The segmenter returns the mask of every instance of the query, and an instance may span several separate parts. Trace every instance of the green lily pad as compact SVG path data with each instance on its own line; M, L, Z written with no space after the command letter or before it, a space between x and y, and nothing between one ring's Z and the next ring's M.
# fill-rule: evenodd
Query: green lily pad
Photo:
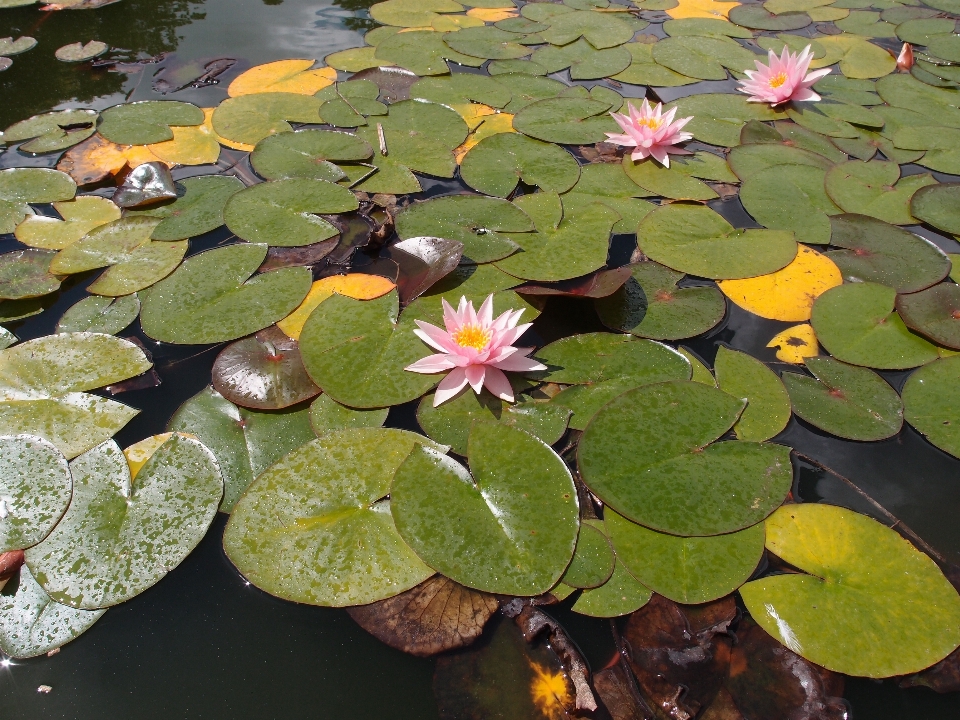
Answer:
M455 13L464 11L462 5L451 0L426 0L422 2L418 0L387 0L370 6L370 16L378 23L400 27L418 27L429 26L434 18L441 13Z
M53 206L63 219L59 220L52 217L37 215L30 215L16 227L15 235L19 241L29 246L43 249L60 250L76 242L94 228L120 218L121 210L108 199L91 195L77 197L72 200L54 203Z
M0 328L1 332L0 333L0 350L7 348L19 341L19 339L16 335L5 328Z
M625 70L632 62L632 55L622 47L612 47L599 50L582 38L563 46L548 45L540 48L533 53L531 60L544 68L547 73L554 73L569 67L571 80L585 80L605 78Z
M157 340L179 344L199 344L223 342L247 335L269 326L292 312L304 299L311 285L311 271L304 267L284 268L252 276L266 256L268 246L257 244L236 244L203 252L188 259L171 275L142 294L141 327L148 336Z
M952 174L960 173L960 129L931 125L924 127L908 127L897 130L893 135L894 145L898 148L919 151L926 151L921 158L917 158L917 163L932 170Z
M50 295L44 298L29 298L21 300L12 300L0 301L0 322L11 322L34 316L43 312L49 304Z
M131 217L120 219L94 229L79 241L59 252L50 264L51 271L61 274L73 274L110 266L87 290L91 293L110 296L128 295L148 287L169 275L180 263L188 247L188 242L159 242L149 239L161 220L149 217Z
M824 189L825 172L820 168L807 165L786 165L772 167L757 173L743 182L740 195L744 208L763 226L775 230L792 231L798 242L810 244L829 244L831 235L831 226L829 216L841 213L841 209L833 202Z
M107 610L77 610L53 601L33 577L28 567L21 566L15 593L0 593L0 650L13 658L27 658L40 656L58 648L74 639L90 628Z
M51 273L49 267L56 254L50 251L29 248L0 255L0 300L19 300L45 296L59 289L62 279Z
M497 60L491 61L487 67L487 71L493 76L508 74L524 74L532 76L543 76L547 74L546 68L539 64L531 60L523 59L514 59L512 60Z
M76 42L61 47L55 52L55 56L59 61L72 63L79 62L84 62L95 58L106 53L109 49L109 45L100 41L92 40L86 43Z
M956 20L947 18L913 18L897 25L895 31L897 36L905 42L926 46L933 36L953 34L956 27Z
M692 375L691 380L713 387L717 387L716 381L710 370L701 358L687 348L681 346L678 350L688 361L692 367Z
M620 395L600 410L583 433L578 450L578 464L585 483L607 504L630 519L658 531L687 536L717 535L737 531L759 522L783 502L791 486L792 476L788 447L741 441L714 442L736 423L746 403L717 389L689 381L673 381L640 387Z
M548 192L565 192L575 185L580 175L580 168L575 158L563 148L514 133L501 133L485 138L471 149L461 161L460 177L471 187L480 192L490 195L505 197L514 191L519 181L531 185L535 185Z
M3 142L10 143L26 141L19 148L20 152L35 153L54 152L64 150L88 138L96 131L95 127L99 114L97 110L76 109L51 112L37 115L12 125L5 130L2 137Z
M845 32L866 37L879 38L889 38L896 37L896 25L882 20L879 12L854 10L846 17L833 22L837 27Z
M678 283L685 275L654 262L643 262L634 266L628 282L613 294L594 301L600 320L610 329L652 339L671 340L693 337L708 331L723 319L726 308L724 297L715 287L693 287L679 288Z
M772 50L778 57L782 52L785 45L791 52L800 53L809 45L815 61L826 57L827 53L826 49L819 43L812 39L801 35L792 35L785 33L780 33L776 36L762 36L757 39L757 44L766 51Z
M652 57L656 62L682 75L707 80L725 80L727 76L726 69L740 72L753 66L753 61L760 58L734 41L724 37L708 37L692 35L666 38L653 45Z
M808 166L826 171L835 164L826 157L809 150L782 144L778 142L753 142L732 148L728 156L728 163L733 171L741 180L746 181L759 173L772 168L785 167L793 165Z
M954 234L960 234L960 187L960 183L949 183L918 190L911 199L910 208L910 213L918 219L939 229Z
M389 412L389 408L360 409L351 408L338 403L325 394L321 394L311 403L309 417L314 433L318 436L326 432L356 428L371 428L382 427L386 420Z
M960 645L960 597L933 562L894 531L873 520L843 508L813 503L784 506L766 521L766 548L802 572L769 576L745 585L739 591L750 614L768 633L802 657L831 670L857 676L884 677L914 673L942 659Z
M316 243L335 236L339 230L318 215L348 212L359 208L357 197L348 189L329 181L304 178L293 178L254 185L231 195L222 213L228 229L243 240L262 243L277 247L296 247Z
M828 195L845 212L869 215L893 224L903 225L917 222L909 213L910 200L914 193L921 188L937 182L930 174L912 175L901 178L899 166L892 162L873 161L865 162L854 160L837 165L828 172L825 179L825 187Z
M835 74L831 74L822 78L813 86L815 91L824 97L832 100L864 106L873 106L882 105L883 101L876 93L875 81L868 79L853 79Z
M610 542L605 533L605 525L603 521L595 520L582 520L574 557L561 579L564 584L576 588L586 589L599 587L610 579L615 568L616 557Z
M381 90L374 82L362 79L335 83L317 92L314 96L322 101L319 112L324 123L337 127L357 127L368 124L367 116L375 116L386 115L388 111L387 106L377 100Z
M753 38L753 33L749 30L722 19L702 17L693 17L680 19L670 20L663 23L663 29L666 34L672 37L684 36L729 37L747 39Z
M925 118L923 125L929 124L929 118L936 118L938 124L953 127L960 127L960 91L951 89L936 88L921 82L906 74L895 74L883 77L877 81L876 88L880 97L890 105L918 113Z
M47 536L60 519L70 502L72 490L72 481L67 461L54 445L39 437L27 435L0 436L0 493L3 505L2 520L0 524L0 552L25 549L37 543Z
M16 345L0 352L0 435L26 434L37 435L52 443L69 459L89 450L108 439L140 412L116 402L84 393L142 374L152 366L140 348L131 342L106 335L90 333L68 333L47 336Z
M710 200L717 197L717 193L702 182L682 171L675 161L670 168L666 168L650 157L635 162L625 153L622 163L623 170L633 182L657 195L678 200Z
M524 233L534 229L532 221L519 207L505 200L464 195L456 195L411 204L396 216L396 230L401 239L424 236L446 238L464 243L464 262L483 263L501 259L516 251L518 245L506 233Z
M202 539L214 517L223 492L223 482L214 455L197 440L173 435L155 452L132 481L126 458L115 442L109 440L70 463L74 481L73 497L64 518L44 541L26 551L26 562L37 581L54 601L79 609L103 608L128 600L155 584L180 563Z
M812 20L806 12L785 12L774 14L763 7L758 5L740 5L732 8L728 15L731 22L743 27L761 30L775 31L798 30L811 24Z
M910 332L894 309L896 291L892 288L870 282L861 282L834 287L819 296L813 305L811 323L821 344L837 359L851 364L880 369L906 369L929 363L938 357L937 349L923 338Z
M636 198L650 196L650 192L640 187L627 176L622 164L604 163L593 163L580 167L580 178L575 186L561 197L564 213L576 214L592 203L600 203L611 208L622 217L613 228L613 234L634 234L640 220L653 210L654 206L650 203Z
M469 73L458 73L451 75L425 78L417 81L410 87L410 97L422 99L451 106L462 105L472 102L480 103L497 108L502 108L510 102L512 94L509 89L491 77Z
M913 293L940 282L950 270L950 261L941 250L930 242L901 228L868 216L851 214L831 217L832 232L830 244L843 249L828 251L827 256L838 266L847 282L864 282L877 283L894 288L899 293ZM938 185L929 189L934 192L945 186Z
M487 59L517 59L531 54L531 49L517 42L520 37L516 33L507 32L491 26L464 28L456 32L450 32L443 35L444 42L456 52L473 57Z
M311 129L279 134L260 140L250 158L251 164L258 174L268 180L276 180L290 178L306 178L336 182L345 178L346 174L333 163L340 161L353 162L367 160L372 156L372 149L366 141L352 134L344 132Z
M353 73L372 68L377 68L385 63L375 58L376 46L366 46L347 49L327 55L324 59L326 65L340 71ZM395 33L399 28L387 26L380 26L374 30L394 31L390 33L384 33L385 36ZM369 43L369 33L364 37Z
M747 399L747 405L734 425L734 430L738 439L748 441L763 442L779 434L786 427L791 415L790 398L784 385L773 371L760 361L747 354L720 346L714 365L717 384L721 390L734 397Z
M243 95L226 99L213 111L212 126L218 135L236 143L255 145L270 135L293 131L291 123L321 123L319 112L321 102L317 97L283 92L269 92Z
M866 368L849 365L829 357L807 357L804 362L814 378L788 372L781 375L790 395L790 401L797 415L814 426L839 437L860 441L876 441L891 437L899 432L903 418L903 407L897 394L883 378Z
M943 283L914 294L898 295L896 305L897 311L907 326L938 344L953 349L960 349L960 286L950 283Z
M166 431L187 433L195 436L216 455L223 477L224 491L219 510L229 514L240 497L254 479L289 452L314 439L309 410L303 406L279 411L259 411L236 406L209 386L182 404L169 421Z
M926 50L928 54L947 61L954 62L960 61L960 45L957 41L959 37L951 33L931 36L928 40Z
M571 410L543 400L530 400L514 404L506 403L485 390L479 395L468 389L455 398L444 403L438 407L433 407L434 394L428 394L420 401L417 412L417 420L429 437L439 443L450 446L455 453L466 456L468 449L468 438L472 424L476 421L497 422L526 431L550 446L559 440L566 430Z
M407 366L427 355L431 351L413 332L413 321L404 319L398 324L399 299L395 290L374 300L362 301L336 295L320 304L307 321L300 336L300 348L305 367L316 384L335 401L356 408L384 407L409 401L420 397L442 378L438 375L426 375L403 370Z
M956 410L960 388L960 357L955 356L940 359L915 371L908 379L902 390L905 419L934 445L955 457L960 457L960 425L956 418Z
M139 316L140 304L138 296L134 294L115 298L93 295L84 298L69 308L63 315L57 325L57 333L82 332L94 332L115 335L128 327Z
M503 108L505 112L516 114L523 108L537 101L550 98L555 98L568 89L566 85L554 79L513 72L499 75L495 78L498 83L508 88L512 94L511 101Z
M392 511L401 536L430 566L459 583L485 592L529 596L546 592L556 584L572 558L579 532L577 491L564 461L541 441L519 429L495 423L476 422L470 432L468 456L472 474L449 457L423 445L414 449L398 470L390 491Z
M592 617L611 618L629 614L644 606L651 599L652 591L638 581L628 571L622 562L618 559L610 579L598 588L584 590L571 608L575 612Z
M606 113L608 106L596 100L583 98L558 97L536 101L522 108L514 117L513 126L519 132L540 140L561 144L590 144L606 140L606 132L617 132L617 125Z
M741 128L750 120L766 121L783 119L786 115L781 111L760 103L749 103L746 97L739 95L710 93L688 96L669 104L665 109L677 108L677 117L694 116L692 120L684 127L684 132L691 132L697 140L724 147L733 147L738 145Z
M619 560L635 578L653 591L676 602L691 604L708 602L728 595L749 579L759 563L764 549L764 524L759 523L738 532L708 537L680 537L657 532L632 522L612 511L606 511L605 518Z
M27 203L48 203L73 199L76 192L76 183L66 174L55 170L43 168L12 168L0 171L0 234L12 233L24 218L34 213Z
M450 72L447 60L470 67L479 67L487 60L483 58L475 57L458 52L445 42L443 33L428 31L400 32L380 41L375 50L374 57L382 64L394 64L420 76L433 75L444 75ZM527 50L525 54L532 52Z
M793 260L797 251L793 233L774 230L736 230L718 214L704 206L675 203L657 208L641 221L638 231L639 248L651 259L681 272L716 279L732 279L752 277L771 273L783 268Z
M833 35L817 38L817 42L827 50L829 62L839 62L839 69L846 78L859 79L881 78L890 74L896 69L896 62L893 55L882 48L870 42L865 38L846 33Z
M191 178L180 181L186 192L170 204L150 207L144 210L128 212L128 216L140 215L163 219L161 223L154 228L151 239L161 241L175 241L197 236L216 229L224 224L224 208L230 198L245 187L237 177L209 175Z
M37 39L27 36L21 36L15 40L11 37L0 39L0 55L8 57L26 52L32 49L37 45ZM24 0L3 0L0 7L17 7L23 5L33 4L33 0L28 1Z
M98 131L105 139L120 145L143 145L163 142L174 138L171 126L195 126L204 123L204 115L201 109L191 104L177 101L140 101L118 105L108 108L101 113Z
M421 583L433 573L404 542L395 527L388 499L395 474L410 454L423 446L442 451L422 436L402 430L365 428L330 432L292 452L259 476L236 505L224 534L224 548L230 560L249 581L270 594L296 602L337 607L366 604L397 595Z
M787 115L792 121L808 130L834 138L858 138L861 131L842 118L833 118L821 110L820 103L803 105L798 103L796 107L787 107Z
M582 37L597 49L610 48L627 42L632 39L636 31L649 24L645 22L638 26L622 19L611 13L600 13L590 10L578 10L573 12L560 14L538 21L548 24L550 28L540 33L544 41L556 45L566 45Z
M653 44L631 42L623 46L632 56L631 64L623 71L615 75L611 79L616 81L630 84L663 87L675 87L695 83L697 80L675 72L657 63L653 58Z

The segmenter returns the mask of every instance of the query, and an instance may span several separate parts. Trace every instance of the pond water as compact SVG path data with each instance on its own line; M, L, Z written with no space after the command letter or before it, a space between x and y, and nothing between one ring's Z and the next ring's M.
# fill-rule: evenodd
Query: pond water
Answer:
M430 719L438 716L432 689L433 661L401 654L366 633L343 612L277 600L247 583L226 558L220 545L226 518L221 514L197 549L161 583L131 601L112 609L90 630L55 655L0 666L0 706L3 716L20 719L289 717ZM364 31L374 26L365 10L371 0L345 0L335 3L306 0L125 0L95 11L39 13L32 7L0 10L0 37L26 35L38 38L39 50L21 56L0 78L0 127L50 109L80 106L102 109L123 101L164 98L152 89L153 77L199 61L228 57L238 60L225 79L259 63L285 58L314 57L361 45ZM867 513L888 525L905 524L947 562L960 563L960 461L934 448L909 426L887 441L865 444L842 441L794 418L777 439L812 460L799 462L794 493L805 502L825 501ZM177 406L208 384L218 346L208 349L160 344L131 329L151 351L162 385L123 394L122 402L144 410L115 438L122 447L163 430ZM937 695L925 689L899 690L894 683L848 678L845 692L855 718L911 720L960 716L960 695ZM775 364L775 353L764 344L786 324L764 320L729 304L727 319L705 336L686 344L710 364L720 342ZM56 62L52 50L68 43L93 38L130 51L131 58L165 57L129 72L113 72ZM589 306L554 297L536 322L531 343L542 344L572 333L604 330ZM563 623L595 669L605 665L615 652L609 622L571 613L564 603L547 610ZM48 311L13 327L21 341L50 334L62 312L81 298L94 273L71 276ZM223 86L177 92L175 98L210 108L227 97ZM736 199L711 205L740 227L753 225ZM415 429L414 403L392 409L386 425ZM190 254L225 243L230 236L224 228L191 241ZM898 391L907 373L882 373ZM941 237L934 238L947 252L960 252L958 243ZM12 238L0 241L0 253L20 246ZM50 694L38 694L40 684L52 686Z

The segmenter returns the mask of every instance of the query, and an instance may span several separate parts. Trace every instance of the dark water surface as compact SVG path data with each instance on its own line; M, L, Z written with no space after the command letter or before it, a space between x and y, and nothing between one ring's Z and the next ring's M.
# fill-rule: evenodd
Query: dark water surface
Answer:
M0 666L0 718L67 720L207 718L327 718L341 720L427 720L438 717L431 686L434 662L395 652L359 628L343 611L304 606L272 598L244 581L224 556L220 544L225 518L220 516L196 551L154 588L109 612L89 631L54 655ZM40 13L33 7L0 10L0 37L30 35L40 40L37 48L17 57L0 79L0 127L49 109L81 106L104 108L125 100L162 98L150 88L154 75L224 56L239 61L218 86L165 96L210 107L223 100L228 82L246 67L273 60L298 57L320 58L332 52L361 45L370 0L204 0L127 0L95 11ZM795 493L799 500L848 506L893 526L899 519L946 561L960 564L960 462L930 445L910 428L881 443L854 443L831 437L794 418L778 440L798 450ZM145 338L136 324L123 335L138 337L152 351L162 386L125 393L117 399L143 410L116 438L122 447L163 430L178 405L207 385L219 347L168 346ZM925 689L898 690L893 682L847 680L847 693L856 720L943 720L960 717L960 694L938 695ZM683 343L711 365L719 344L746 351L778 368L774 350L764 347L767 340L790 324L764 320L730 305L726 320L706 336ZM140 59L168 53L161 63L143 65L139 72L119 73L56 62L53 53L60 45L97 38ZM538 344L578 332L603 330L588 303L553 297L531 333ZM604 666L614 651L608 622L570 613L570 601L549 610L562 621L594 667ZM95 272L71 277L46 313L8 326L23 340L52 333L60 314L82 297ZM713 205L736 226L756 226L737 201ZM416 429L412 405L392 409L387 425ZM223 229L191 241L191 253L226 242L230 235ZM948 252L960 252L957 242L931 237ZM899 391L907 373L884 373ZM9 236L0 242L0 253L20 246ZM24 163L25 157L0 157L0 166ZM614 245L618 261L625 262L630 252ZM50 694L38 694L38 685L51 685Z

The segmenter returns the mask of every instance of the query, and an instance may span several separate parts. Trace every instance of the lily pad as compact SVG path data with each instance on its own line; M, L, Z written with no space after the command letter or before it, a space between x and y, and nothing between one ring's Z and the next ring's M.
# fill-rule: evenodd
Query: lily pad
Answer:
M620 395L602 408L585 430L578 449L578 464L585 483L608 505L635 522L660 531L685 536L717 535L737 531L759 522L783 502L791 486L792 478L788 447L743 441L728 441L710 445L730 429L739 418L746 403L719 390L691 381L673 381L640 387Z
M757 173L744 182L741 188L740 197L745 209L764 227L777 230L793 231L797 241L810 244L826 244L830 243L831 229L829 216L841 213L841 209L833 202L824 189L825 172L819 168L806 165L788 165L772 167Z
M456 32L449 32L443 35L444 42L456 52L473 57L487 59L517 59L531 54L532 50L517 42L522 36L490 26L485 26L464 29Z
M936 117L938 124L950 127L960 127L960 91L953 89L936 88L921 82L906 74L894 74L879 79L876 85L877 91L881 98L892 106L913 111L925 117L924 125L929 124L929 118Z
M461 178L471 187L485 194L504 197L513 192L520 180L530 185L535 185L548 192L565 192L575 185L580 175L580 168L573 156L562 148L514 133L502 133L485 138L468 152L461 162Z
M450 72L447 60L470 67L480 67L486 59L471 56L456 51L443 40L444 34L430 30L416 30L395 34L380 41L376 47L374 57L382 64L395 64L419 76L432 75L443 75Z
M906 369L929 363L938 357L937 349L923 338L910 332L894 309L896 290L869 281L834 287L819 297L813 307L811 319L818 340L837 359L851 364L880 369Z
M55 170L43 168L11 168L0 171L0 234L12 233L22 220L34 212L27 203L46 203L69 200L73 198L76 192L76 183L66 174Z
M547 74L554 73L569 67L571 80L585 80L605 78L625 70L632 63L632 55L622 47L614 47L598 50L585 40L580 39L560 47L549 45L540 48L533 53L531 60L541 66Z
M928 174L912 175L901 178L899 166L892 162L873 161L865 162L855 160L837 165L828 172L825 179L826 193L845 212L869 215L893 224L903 225L916 223L909 211L911 198L916 191L925 186L936 184L936 180Z
M631 279L613 294L594 302L601 322L613 330L653 339L673 340L700 335L718 324L724 317L726 306L722 295L713 287L691 287L679 288L678 283L685 275L654 262L644 262L633 266Z
M688 378L690 370L689 364L684 357L666 345L629 336L606 333L590 333L562 338L538 350L535 356L538 361L548 366L548 370L536 372L535 376L542 381L564 384L591 384L626 377L636 379L636 386L676 378Z
M738 145L741 128L750 120L768 121L782 119L787 116L782 112L760 103L749 103L746 97L732 94L709 93L685 97L670 104L664 109L677 108L677 117L694 116L692 120L684 127L684 131L692 133L697 140L724 147L733 147Z
M802 657L836 672L869 677L902 675L924 669L952 652L960 642L960 597L931 559L893 531L874 520L842 508L814 503L781 507L766 523L766 548L802 572L769 576L743 586L740 592L749 612L765 631Z
M0 650L13 658L27 658L40 656L58 648L87 631L107 610L79 610L54 602L33 577L28 567L24 565L20 569L15 592L0 594Z
M559 97L544 99L528 104L516 113L513 123L514 128L519 132L540 140L561 144L590 144L606 140L606 132L617 132L617 126L606 113L608 106L596 100L584 98Z
M98 131L105 139L120 145L143 145L172 140L174 136L171 126L195 126L204 123L204 112L192 104L176 101L139 101L117 105L108 108L101 113Z
M213 387L208 386L180 406L168 423L167 431L185 433L195 436L215 454L223 476L224 494L219 506L220 511L230 513L242 494L254 479L289 452L314 439L308 408L300 407L277 411L258 411L236 406L217 392Z
M433 449L421 446L414 449L398 470L389 494L397 527L406 542L436 570L462 584L483 591L511 595L539 595L554 586L570 562L575 548L579 525L577 493L567 466L548 446L522 430L495 423L476 422L470 432L468 457L473 475L455 461Z
M310 410L310 423L317 436L330 431L357 428L374 428L383 426L389 413L389 408L360 409L351 408L336 402L326 395L322 394L311 403Z
M508 104L512 95L511 91L491 77L469 73L458 73L453 75L425 78L417 81L410 89L410 96L455 107L473 102L497 108L501 108Z
M662 87L675 87L695 83L696 79L685 76L658 64L653 58L653 44L631 42L623 46L632 56L631 64L623 71L615 75L611 79L623 83Z
M78 332L92 332L115 335L127 328L139 316L140 306L139 297L135 294L115 298L94 295L86 297L69 308L63 315L57 325L57 333Z
M953 356L940 359L915 371L908 379L903 388L902 395L905 419L934 445L955 457L960 457L960 425L957 421L956 410L960 386L960 357Z
M76 63L91 60L104 54L109 50L109 46L101 41L91 40L86 43L78 42L66 45L59 48L55 53L55 57L62 62Z
M598 588L584 590L571 608L575 612L592 617L611 618L629 614L644 606L651 598L652 592L629 573L624 564L618 558L613 573L608 581Z
M229 558L246 578L269 594L298 602L339 607L366 604L397 595L425 581L433 573L404 542L395 527L387 497L396 473L409 455L424 446L440 450L420 435L396 429L354 429L327 433L284 457L255 480L236 506L224 534L224 548Z
M761 30L775 31L798 30L811 24L812 20L806 12L786 12L774 14L761 5L739 5L732 7L729 13L729 18L732 23L744 27Z
M153 206L141 211L128 212L128 216L143 215L162 219L161 223L154 228L151 239L161 241L176 241L198 236L216 229L224 224L224 208L230 198L244 188L243 183L235 177L211 175L184 179L181 183L186 192L170 204Z
M338 162L355 162L369 159L374 151L365 140L346 132L311 129L279 134L265 138L259 142L250 157L251 164L258 174L268 180L275 180L298 177L336 182L345 178L347 174L333 163Z
M457 13L463 11L463 6L451 0L427 0L423 2L416 0L387 0L370 6L370 16L380 24L402 27L416 27L429 26L436 15L440 13Z
M580 178L575 186L561 197L565 213L576 214L590 204L599 203L611 208L620 215L621 219L613 228L613 234L634 234L640 220L653 210L653 205L637 198L649 196L651 193L633 182L625 171L622 164L606 163L592 163L580 167Z
M131 342L106 335L90 333L68 333L47 336L16 345L0 352L0 434L29 434L39 436L52 443L69 459L89 450L108 439L140 412L116 402L84 393L142 374L152 366L140 348Z
M729 37L745 39L753 38L753 33L749 30L719 18L697 17L692 17L666 21L663 25L664 32L671 37L686 36L692 35L710 37Z
M720 346L714 364L714 370L719 389L734 397L747 399L747 405L734 425L734 430L739 440L762 442L770 439L784 430L791 417L790 398L784 385L773 371L760 361L745 353Z
M55 218L38 215L31 215L18 225L15 232L16 238L21 242L32 247L53 250L60 250L74 243L95 228L120 218L121 210L109 200L96 196L81 196L68 201L54 203L53 206L63 219L59 220Z
M680 537L657 532L632 522L611 510L605 514L606 523L619 560L635 578L653 591L676 602L691 604L703 603L726 596L748 580L760 562L764 546L764 524L759 523L738 532L708 537Z
M267 246L256 244L236 244L203 252L188 259L171 275L142 294L141 327L148 336L160 341L181 344L199 344L223 342L256 332L280 320L296 308L306 295L311 285L311 271L303 267L282 268L251 277L266 257Z
M559 46L566 45L582 37L597 49L610 48L623 44L632 39L636 31L648 25L645 21L638 26L624 20L612 13L602 13L589 10L578 10L573 12L559 14L539 21L549 25L549 29L539 33L546 42Z
M777 132L775 142L758 142L752 139L748 143L732 148L728 156L729 166L741 180L746 181L756 175L769 169L794 165L811 167L826 171L835 165L829 158L806 149L780 143L781 135ZM744 128L745 133L750 127L748 123ZM764 125L769 130L777 131ZM750 122L759 124L756 120Z
M954 234L960 234L960 183L950 183L935 186L917 191L910 201L910 213L920 220L929 224L938 229Z
M0 516L0 553L23 549L36 544L46 537L60 519L70 502L72 490L72 480L66 459L54 445L39 437L27 435L0 436L0 492L3 511Z
M955 32L956 22L953 18L915 18L907 20L897 25L895 31L896 35L905 42L922 45L927 45L933 36L949 34Z
M9 143L28 141L19 146L19 151L29 153L44 153L64 150L84 140L94 134L99 112L95 110L81 109L73 109L40 114L14 124L4 130L2 138L3 142Z
M804 359L806 366L815 378L788 372L781 375L787 388L794 411L800 418L825 431L843 438L860 441L876 441L891 437L899 432L903 418L903 407L899 397L886 381L874 372L865 368L849 365L829 357L812 357Z
M255 145L265 138L275 134L293 131L292 123L319 123L321 119L319 113L321 101L313 96L289 92L264 92L228 98L219 105L212 116L212 126L217 135L235 143Z
M832 232L830 244L843 249L830 251L826 254L839 268L848 282L870 282L890 286L900 293L912 293L933 285L943 279L950 270L950 261L939 248L921 237L895 226L865 215L848 214L831 218ZM943 186L929 188L934 192Z
M642 220L638 229L638 240L641 250L651 259L681 272L717 279L734 279L768 274L784 267L796 257L797 247L792 232L772 230L736 230L718 214L707 207L678 203L659 207Z
M0 300L18 300L45 296L59 289L62 279L49 271L51 262L55 255L49 251L33 249L25 249L0 255Z
M223 481L214 455L198 441L174 434L156 451L132 481L126 459L116 443L108 440L70 463L74 481L73 499L63 519L46 539L26 552L26 562L37 581L54 601L79 609L103 608L128 600L155 584L180 563L202 539L214 517L223 492Z
M833 35L817 38L817 42L826 49L828 56L812 64L818 67L839 61L839 69L846 78L857 79L884 78L896 69L896 62L894 56L882 48L870 42L865 38L846 33Z
M728 69L740 72L746 68L750 68L757 56L734 41L724 37L707 37L695 35L665 38L653 46L653 59L658 63L680 74L705 80L726 80Z
M960 286L950 283L943 283L913 294L898 296L896 304L897 311L905 323L913 330L929 338L939 345L954 349L960 349Z
M0 55L5 56L12 56L26 52L36 47L38 41L34 38L29 36L22 36L14 40L13 37L0 38ZM3 0L0 7L14 7L31 4L33 0L29 2L25 0Z
M597 520L582 520L574 557L561 579L563 583L575 588L595 588L601 586L611 578L616 562L616 556L605 532L605 522Z
M678 200L710 200L717 197L717 193L704 183L682 171L675 161L670 168L663 167L651 157L635 162L625 153L622 163L625 173L633 182L657 195Z

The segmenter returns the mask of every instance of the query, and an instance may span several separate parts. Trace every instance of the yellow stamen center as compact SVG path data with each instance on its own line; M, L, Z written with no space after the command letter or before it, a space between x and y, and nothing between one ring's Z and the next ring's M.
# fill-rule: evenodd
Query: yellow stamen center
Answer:
M453 333L452 338L460 347L470 347L479 351L484 349L490 341L492 337L491 331L475 324L468 324Z
M778 88L785 84L787 80L787 74L782 72L772 77L769 81L769 86L772 88Z
M652 117L648 117L646 118L642 118L636 122L638 125L647 127L652 130L657 131L663 124L663 120Z

